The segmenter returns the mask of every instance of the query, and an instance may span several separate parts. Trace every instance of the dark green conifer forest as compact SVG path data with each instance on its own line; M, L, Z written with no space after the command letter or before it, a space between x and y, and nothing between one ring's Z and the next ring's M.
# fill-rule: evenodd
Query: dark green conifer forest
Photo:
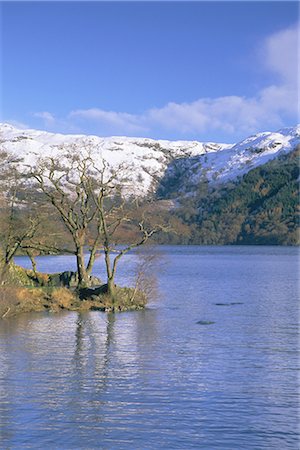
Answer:
M240 180L234 183L230 182L209 189L207 182L203 182L199 187L197 192L192 196L179 199L179 208L174 209L172 214L179 218L188 228L185 233L165 236L159 236L160 242L188 244L217 245L239 244L244 245L299 245L299 147L292 152L250 171Z

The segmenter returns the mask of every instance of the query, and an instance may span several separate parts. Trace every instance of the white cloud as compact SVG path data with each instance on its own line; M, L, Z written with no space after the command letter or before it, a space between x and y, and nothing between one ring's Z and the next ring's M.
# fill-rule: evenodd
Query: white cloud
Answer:
M68 117L71 119L74 118L78 118L82 120L90 120L94 122L102 125L105 127L132 132L137 132L145 130L141 123L140 117L136 115L121 112L107 111L101 109L95 108L91 109L83 110L82 109L73 111L72 110Z
M274 34L267 38L263 48L263 50L265 65L268 69L277 74L280 78L281 82L291 85L291 84L296 85L298 76L298 65L299 55L297 50L299 45L299 24Z
M217 130L222 131L230 135L240 131L244 133L255 131L262 126L281 126L284 116L297 117L298 99L297 83L298 79L298 63L299 24L276 33L268 37L262 47L265 68L277 75L279 80L278 84L267 86L259 91L254 97L227 96L215 98L202 98L190 103L170 103L162 108L153 108L145 114L144 121L151 123L155 123L167 129L179 130L183 133L198 133Z
M282 115L297 115L297 91L289 86L277 86L273 85L262 90L254 97L226 96L222 97L200 99L194 102L181 104L171 103L160 109L153 109L147 112L144 118L145 122L159 125L166 129L173 130L177 130L183 133L198 133L219 130L229 135L237 132L250 133L259 129L262 123L265 126L281 126L282 122Z
M34 117L42 119L45 123L46 125L50 125L54 124L55 120L56 120L53 114L49 113L51 112L43 111L45 112L37 112L33 114Z
M60 125L69 129L76 128L85 131L91 128L100 134L143 134L162 133L167 130L185 135L213 132L220 132L225 135L246 134L267 127L273 128L282 126L284 119L293 120L297 117L297 75L298 25L276 33L268 37L262 45L262 49L265 69L277 75L278 79L277 84L266 86L251 97L245 97L232 95L213 98L201 98L189 103L179 103L171 102L160 108L152 108L139 115L124 112L108 111L96 108L75 110L70 112L66 118L58 120L49 112L36 113L35 117L43 119L48 126Z

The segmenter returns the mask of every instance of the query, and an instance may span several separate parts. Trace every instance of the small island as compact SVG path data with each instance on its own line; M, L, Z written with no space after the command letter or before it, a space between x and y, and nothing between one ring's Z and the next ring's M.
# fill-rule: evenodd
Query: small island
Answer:
M138 289L137 287L131 288L115 286L115 296L113 299L108 292L108 284L102 284L97 277L91 277L90 283L90 287L77 287L78 276L76 272L67 271L62 273L48 274L22 268L12 263L9 273L9 281L1 288L0 309L0 317L3 318L27 312L37 312L48 311L53 313L65 310L83 312L94 310L109 312L117 312L141 309L145 307L147 300L147 296L145 292Z

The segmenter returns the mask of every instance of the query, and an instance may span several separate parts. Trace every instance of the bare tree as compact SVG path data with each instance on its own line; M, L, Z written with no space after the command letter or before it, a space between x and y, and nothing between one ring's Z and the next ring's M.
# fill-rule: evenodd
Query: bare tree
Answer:
M40 221L39 217L32 198L32 193L28 185L26 177L22 173L19 166L20 160L8 155L4 150L0 155L0 193L1 197L0 208L1 212L0 227L0 262L2 282L6 282L7 275L12 264L14 257L19 250L31 240L37 231Z
M114 307L117 296L115 280L118 264L121 258L132 250L145 244L157 232L163 230L169 230L169 227L164 223L156 218L153 221L153 202L148 199L147 202L139 197L137 191L133 189L128 183L128 173L131 168L123 164L113 168L105 161L102 161L101 167L94 165L95 172L97 173L97 184L96 189L91 186L91 194L96 208L100 234L104 252L106 273L107 277L107 292L111 299ZM131 233L124 233L124 227ZM123 233L120 232L123 227ZM128 240L128 234L131 236ZM118 246L121 242L122 246Z
M156 247L150 244L136 251L137 262L136 263L133 271L134 281L134 288L131 300L132 302L139 291L142 291L146 296L148 301L150 299L154 300L157 297L158 293L157 279L156 275L159 268L160 275L166 265L166 261L164 257L158 252Z
M25 175L16 170L10 170L9 202L5 201L6 215L6 228L4 227L2 250L4 262L7 266L19 249L25 252L32 261L33 272L36 272L35 256L40 253L67 253L75 255L77 265L78 287L88 287L91 282L91 274L98 249L103 250L107 282L107 291L114 306L117 296L117 290L115 282L118 264L122 257L132 250L145 244L158 232L170 231L165 215L158 212L155 201L149 195L146 199L139 195L138 186L132 186L131 175L132 167L122 164L112 166L102 158L100 149L95 149L88 140L79 150L75 143L53 148L53 155L39 159L35 165L29 167ZM89 258L85 260L86 247L89 246ZM58 228L63 227L64 233ZM65 242L61 241L65 236Z
M96 252L99 248L103 249L107 281L107 292L114 303L116 299L116 291L115 278L118 264L121 258L131 250L144 244L157 232L167 228L163 222L153 221L152 207L154 202L140 199L137 190L133 188L129 175L133 167L123 164L112 166L94 151L88 142L81 150L80 155L76 147L69 146L63 149L60 157L50 157L42 159L31 172L31 176L36 180L38 188L55 209L71 236L73 241L80 287L88 286L90 274L95 261ZM84 250L88 242L91 242L89 260L85 265ZM36 248L46 248L37 245Z
M56 248L52 245L48 246L37 242L32 247L45 251L64 251L75 255L77 264L78 282L79 287L89 286L90 281L90 277L100 239L100 224L97 222L96 209L91 197L91 192L90 188L91 180L90 167L94 164L88 150L79 155L77 149L72 144L65 148L58 148L61 152L60 157L49 157L41 159L36 166L30 169L30 175L35 181L38 189L52 206L60 218L71 238L73 242L73 250L68 249ZM88 240L91 241L90 231L93 222L95 235L94 235L90 249L90 255L87 265L85 261L84 253Z

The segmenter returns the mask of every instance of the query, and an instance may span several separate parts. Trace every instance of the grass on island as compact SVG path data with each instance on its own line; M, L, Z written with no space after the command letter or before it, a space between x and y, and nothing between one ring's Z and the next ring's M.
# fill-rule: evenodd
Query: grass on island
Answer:
M86 296L81 295L81 291L75 288L50 286L47 282L49 275L41 273L34 274L32 270L23 269L19 266L14 265L10 272L10 281L0 287L0 318L4 318L28 312L37 312L48 311L53 313L64 310L85 312L90 310L109 311L123 311L143 309L147 301L145 293L136 288L120 287L116 286L116 297L114 302L107 293L104 285L94 290L90 289L91 294Z

